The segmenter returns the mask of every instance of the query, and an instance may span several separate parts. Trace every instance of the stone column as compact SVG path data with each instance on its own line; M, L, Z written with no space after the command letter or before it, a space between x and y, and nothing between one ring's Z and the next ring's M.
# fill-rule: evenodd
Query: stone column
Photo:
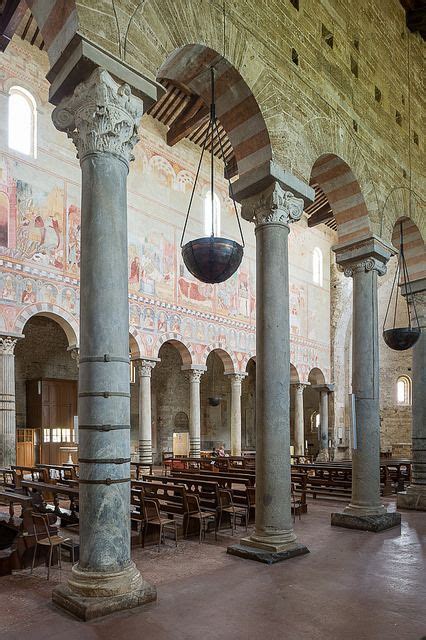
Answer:
M240 373L236 374L228 374L231 382L231 456L241 456L241 385L243 380L247 374L245 373Z
M405 492L398 493L397 500L397 508L412 509L426 511L426 289L413 293L421 334L413 349L412 358L412 480ZM414 291L417 283L413 283Z
M14 349L19 338L23 338L23 335L9 334L0 335L0 467L7 467L16 463L16 421L15 398L15 360Z
M143 111L142 101L132 96L129 85L118 85L105 70L97 68L86 81L77 86L72 96L63 99L53 112L53 122L58 129L67 133L77 148L82 174L81 233L79 398L78 404L80 473L79 486L80 559L73 569L67 585L59 585L53 592L53 601L86 620L119 609L129 608L156 599L155 589L143 580L130 555L130 410L127 227L127 175L133 147L137 140L137 127Z
M156 364L157 360L141 359L137 366L137 370L139 377L139 394L138 398L139 418L139 462L150 464L152 463L152 429L151 406L151 373Z
M294 424L294 449L295 455L303 456L305 452L304 416L304 396L303 396L306 385L301 383L294 383L295 393L295 401Z
M317 457L317 461L325 462L329 461L329 449L328 445L329 433L329 393L330 389L328 386L324 386L319 389L320 397L319 411L320 417L320 428L319 441L320 449Z
M344 269L345 276L353 278L352 373L352 391L355 397L356 433L356 441L354 445L352 467L352 495L350 503L343 512L331 514L331 524L344 527L377 531L400 524L400 513L388 513L382 503L380 496L380 421L379 398L379 348L377 278L386 272L386 263L394 251L390 246L374 236L348 247L335 248L337 261Z
M182 370L187 371L190 388L190 405L189 426L190 448L190 457L199 458L200 456L201 428L201 417L200 394L200 383L201 377L206 369L205 367L195 369L182 367Z
M284 190L278 182L274 182L258 195L242 200L242 217L255 223L256 245L256 509L255 532L249 537L243 538L240 545L229 547L228 552L267 562L282 560L292 556L307 552L307 547L296 542L291 511L290 424L290 361L288 240L290 222L300 219L304 205L303 199L295 197L292 192Z

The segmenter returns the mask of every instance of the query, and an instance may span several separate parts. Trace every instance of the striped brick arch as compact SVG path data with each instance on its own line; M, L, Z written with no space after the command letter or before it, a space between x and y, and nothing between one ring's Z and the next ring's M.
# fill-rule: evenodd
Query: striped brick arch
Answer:
M415 223L409 217L401 217L395 223L392 236L392 244L399 250L400 246L401 230L401 223L404 242L404 251L407 267L409 277L412 282L418 281L426 278L426 252L425 243L419 230Z
M168 82L182 87L193 94L200 96L207 107L210 103L210 67L214 66L215 72L216 112L222 126L226 132L233 148L240 176L272 159L272 152L270 140L266 125L257 102L248 86L239 73L230 63L214 50L199 44L190 44L174 51L160 68L156 79L160 82Z
M25 0L35 20L43 38L45 47L48 54L50 65L53 66L77 32L79 23L77 10L75 0Z
M368 236L372 234L368 211L358 181L349 166L340 158L333 154L327 154L320 157L314 164L311 175L311 184L318 184L325 195L332 210L337 226L339 243L349 243Z

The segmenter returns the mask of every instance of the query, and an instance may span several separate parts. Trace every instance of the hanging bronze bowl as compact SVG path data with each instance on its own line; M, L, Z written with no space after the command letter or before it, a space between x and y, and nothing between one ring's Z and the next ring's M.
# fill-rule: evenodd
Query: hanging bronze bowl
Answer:
M420 336L421 331L419 327L404 327L389 329L383 331L383 337L385 342L391 349L401 351L411 348L417 341Z
M208 399L208 403L209 405L215 407L220 405L221 399L220 397L209 397Z
M230 239L210 236L196 239L185 244L182 248L182 255L184 263L191 274L200 281L211 284L223 282L232 276L236 271L241 263L243 255L243 247L235 241Z

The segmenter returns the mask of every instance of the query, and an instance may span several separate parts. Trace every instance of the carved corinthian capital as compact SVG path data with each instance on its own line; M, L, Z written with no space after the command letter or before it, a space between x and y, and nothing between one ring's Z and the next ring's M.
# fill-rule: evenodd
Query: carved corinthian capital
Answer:
M13 338L8 336L0 336L0 355L12 355L14 354L14 350L18 340L17 338Z
M99 152L113 153L128 162L133 159L132 150L138 140L137 127L143 112L143 102L132 95L129 85L116 83L105 69L96 68L87 81L81 83L76 87L72 96L64 98L52 113L52 119L56 128L67 133L68 137L72 139L77 149L77 157L81 160L88 154Z
M270 223L277 223L286 224L299 220L302 216L304 205L303 199L295 197L292 192L283 190L278 182L274 182L266 189L262 192L256 195L243 200L241 213L243 218L258 225Z
M151 377L152 369L155 367L156 363L155 361L145 360L140 360L137 365L137 370L140 377Z
M344 272L345 277L353 277L356 273L372 271L374 270L377 271L378 275L384 275L387 270L386 264L375 258L370 257L348 264L338 265L339 270Z

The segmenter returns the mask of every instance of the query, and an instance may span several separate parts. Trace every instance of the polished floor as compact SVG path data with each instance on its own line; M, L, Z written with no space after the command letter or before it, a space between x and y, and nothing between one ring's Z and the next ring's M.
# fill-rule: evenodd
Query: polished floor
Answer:
M26 571L0 578L0 639L63 640L140 640L381 640L426 640L426 513L406 511L402 513L402 527L381 533L358 532L329 526L330 513L344 504L317 500L309 502L309 513L295 524L297 535L310 549L310 554L269 566L227 555L224 550L232 538L225 535L201 545L195 540L180 542L176 550L170 543L158 553L152 548L148 550L135 549L132 556L146 578L158 586L158 600L156 604L83 624L51 604L50 592L55 583L66 580L71 565L64 562L61 574L55 568L50 583L45 580L45 568L39 566L32 577ZM390 500L388 508L396 508Z

